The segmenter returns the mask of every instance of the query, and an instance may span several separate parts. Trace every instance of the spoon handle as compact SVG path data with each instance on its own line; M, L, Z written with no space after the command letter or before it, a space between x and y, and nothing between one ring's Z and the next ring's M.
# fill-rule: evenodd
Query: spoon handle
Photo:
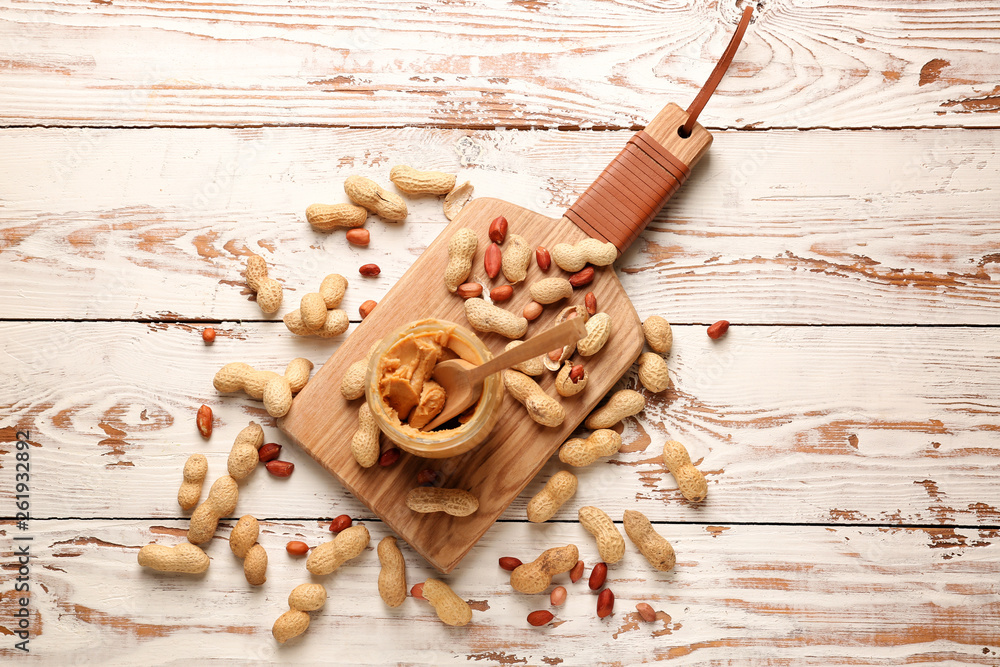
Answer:
M553 350L577 341L586 334L585 324L582 318L573 318L537 335L530 338L521 344L508 351L501 353L483 364L469 370L469 378L471 383L478 383L494 373Z

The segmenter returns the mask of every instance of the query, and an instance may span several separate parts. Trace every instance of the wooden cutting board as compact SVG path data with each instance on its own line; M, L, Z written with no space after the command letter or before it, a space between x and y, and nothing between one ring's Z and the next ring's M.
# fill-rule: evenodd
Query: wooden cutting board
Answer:
M469 281L482 283L486 290L507 283L502 274L491 281L482 265L491 221L502 214L509 222L509 233L522 235L532 247L571 243L593 236L614 241L623 250L680 184L669 179L671 157L689 168L711 143L711 136L699 125L686 141L677 136L676 129L686 118L685 112L671 104L626 148L563 218L551 218L496 198L473 199L417 259L401 279L298 394L279 427L439 571L450 572L638 357L644 343L639 319L611 266L598 269L592 285L575 291L571 298L546 307L541 317L530 323L526 338L551 326L559 312L567 305L582 304L587 291L595 292L599 310L610 314L614 326L604 350L584 361L590 378L584 392L561 400L567 415L561 427L547 428L532 422L522 405L505 394L500 418L488 440L466 454L447 459L424 459L404 452L395 466L361 468L350 453L350 442L357 425L357 412L363 398L348 402L340 392L341 379L349 364L364 357L372 343L400 325L430 317L452 321L467 327L463 299L447 291L443 281L449 238L463 226L475 231L479 241ZM417 485L417 475L423 468L437 469L441 486L468 490L479 498L479 510L469 517L414 513L405 506L405 495ZM544 274L532 260L526 280L515 286L514 297L501 306L517 315L530 300L527 286L540 278L569 275L554 265ZM479 334L495 355L510 341L496 334ZM543 390L557 398L551 372L538 379ZM636 191L629 196L621 190L630 182ZM669 157L654 155L669 143ZM393 445L383 435L382 450Z

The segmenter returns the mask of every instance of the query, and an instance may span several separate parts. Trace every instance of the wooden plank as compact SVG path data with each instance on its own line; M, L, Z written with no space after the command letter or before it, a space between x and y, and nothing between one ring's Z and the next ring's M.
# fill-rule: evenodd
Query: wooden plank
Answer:
M611 3L589 0L543 3L496 0L418 5L389 0L363 3L194 3L180 7L152 2L87 2L83 0L50 0L6 4L0 38L7 46L0 81L3 123L105 126L295 124L374 126L431 125L445 127L631 127L644 124L668 101L687 106L708 75L733 31L741 8L735 3ZM993 37L1000 26L1000 8L990 0L930 5L918 0L901 0L889 11L877 0L860 0L832 5L784 1L767 3L751 27L729 75L702 117L707 127L805 127L996 126L1000 97L995 74L1000 68L1000 47Z
M623 453L576 472L580 479L578 493L556 519L572 520L579 505L594 504L616 515L632 505L658 520L717 522L795 522L888 524L997 525L1000 521L1000 445L1000 369L993 329L946 327L828 327L734 326L724 339L712 343L701 326L677 326L669 364L674 388L651 399L643 415L625 422ZM11 443L18 428L32 432L31 462L40 471L31 495L33 517L179 517L176 494L184 459L196 451L209 456L209 483L222 473L234 436L252 418L265 425L266 439L286 444L281 457L297 464L291 480L276 480L260 469L243 485L238 511L266 517L372 516L308 456L283 439L258 401L216 395L210 379L225 362L243 360L263 369L282 369L289 359L302 355L320 364L337 348L338 342L298 339L278 324L224 325L213 347L203 345L197 327L160 323L0 323L4 372L0 377L0 491L11 512L15 484ZM663 442L674 437L684 442L709 481L709 497L700 507L684 502L658 459ZM502 518L523 520L525 503L562 464L553 459ZM194 415L202 402L212 406L218 421L207 443L196 432Z
M240 276L248 247L268 257L291 305L330 271L341 271L352 281L344 307L355 316L363 300L380 298L445 226L439 198L412 199L410 220L397 226L371 219L372 245L365 250L346 245L341 234L314 233L302 218L306 205L317 201L344 202L341 182L357 172L387 182L388 169L397 162L458 172L475 184L478 196L508 196L517 204L554 216L560 215L619 152L630 132L475 132L403 129L393 130L265 129L233 130L0 130L5 197L0 230L0 306L6 318L154 318L262 319ZM627 291L641 312L662 312L676 322L841 323L998 324L1000 229L997 222L1000 131L952 131L719 133L704 163L617 265ZM384 271L376 280L359 279L357 266L377 262Z
M30 654L17 652L11 634L15 597L5 594L2 603L0 656L47 664L75 664L86 656L110 665L150 664L169 654L172 660L298 663L334 658L346 664L518 664L619 665L671 660L675 664L743 665L761 661L781 665L878 664L996 664L999 639L1000 606L993 579L1000 562L1000 534L994 529L899 529L705 525L657 526L673 542L679 561L672 573L655 572L629 543L624 560L609 569L608 586L617 596L612 617L596 619L594 595L583 580L572 585L564 573L555 579L570 590L566 605L553 609L558 620L546 628L530 628L524 619L531 610L549 608L548 595L526 596L513 592L496 558L516 554L528 559L553 544L577 543L589 567L597 558L591 538L577 525L536 526L519 523L499 525L446 580L473 608L473 621L463 629L444 626L425 602L410 598L396 609L387 608L377 595L378 562L373 547L387 530L371 521L372 547L332 575L314 579L328 587L329 599L302 637L279 646L270 635L271 623L287 608L286 597L294 586L310 580L301 558L290 558L282 549L287 540L300 539L314 545L330 537L316 522L262 523L261 543L269 553L268 582L254 590L244 582L240 562L228 551L226 526L207 548L213 563L203 576L156 573L136 565L137 548L149 542L176 544L184 539L176 521L36 521L15 536L31 535ZM409 585L435 575L404 544ZM634 606L643 600L657 609L657 620L648 625L639 619ZM14 529L8 521L2 527L8 538Z
M417 486L416 477L427 462L410 455L390 469L361 467L352 454L352 435L358 427L359 400L346 400L340 392L342 378L352 363L364 358L372 344L416 319L433 318L468 326L464 300L448 292L441 277L449 263L449 241L459 229L472 229L478 241L473 265L482 266L492 220L502 215L531 247L583 240L588 236L567 219L553 219L498 199L481 198L468 204L437 240L433 242L348 340L333 354L293 401L290 412L278 422L283 433L346 487L373 512L443 573L451 570L536 475L538 471L638 357L645 343L639 318L612 270L599 268L591 285L556 303L530 324L524 340L554 326L559 312L573 305L582 309L586 290L592 290L613 324L601 353L585 360L590 375L585 389L570 400L560 401L565 413L559 424L542 425L532 420L519 402L506 390L496 407L497 422L478 446L467 452L434 462L433 468L448 476L446 486L471 493L479 500L478 509L467 517L454 517L441 512L420 515L407 508L406 495ZM512 338L493 333L478 335L494 355L501 353ZM502 307L519 315L532 298L523 290ZM525 285L548 277L530 256ZM552 372L539 379L542 392L557 399ZM386 438L382 438L383 451L395 445ZM472 275L488 280L478 267ZM507 283L502 275L494 285Z

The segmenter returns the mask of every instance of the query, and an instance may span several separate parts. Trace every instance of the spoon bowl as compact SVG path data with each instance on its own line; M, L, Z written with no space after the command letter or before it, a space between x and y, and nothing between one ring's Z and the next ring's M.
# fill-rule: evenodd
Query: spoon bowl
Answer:
M442 362L435 366L432 377L445 390L446 402L438 416L422 429L431 430L459 415L477 402L482 391L483 380L488 376L554 349L576 342L586 334L585 324L580 317L566 321L529 339L520 345L500 354L483 364L477 366L462 359L455 359Z

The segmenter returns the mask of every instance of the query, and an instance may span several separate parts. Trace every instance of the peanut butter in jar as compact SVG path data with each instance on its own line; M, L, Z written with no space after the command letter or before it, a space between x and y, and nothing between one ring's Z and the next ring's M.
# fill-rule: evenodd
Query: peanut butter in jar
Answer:
M380 430L403 450L427 458L444 458L464 453L484 441L489 435L498 418L503 395L503 385L499 373L486 379L479 402L459 420L447 423L431 432L422 430L442 409L447 399L443 388L432 379L434 366L441 361L460 358L478 365L493 357L492 353L471 330L451 322L433 319L427 319L410 323L393 331L383 339L370 360L366 384L366 399Z

